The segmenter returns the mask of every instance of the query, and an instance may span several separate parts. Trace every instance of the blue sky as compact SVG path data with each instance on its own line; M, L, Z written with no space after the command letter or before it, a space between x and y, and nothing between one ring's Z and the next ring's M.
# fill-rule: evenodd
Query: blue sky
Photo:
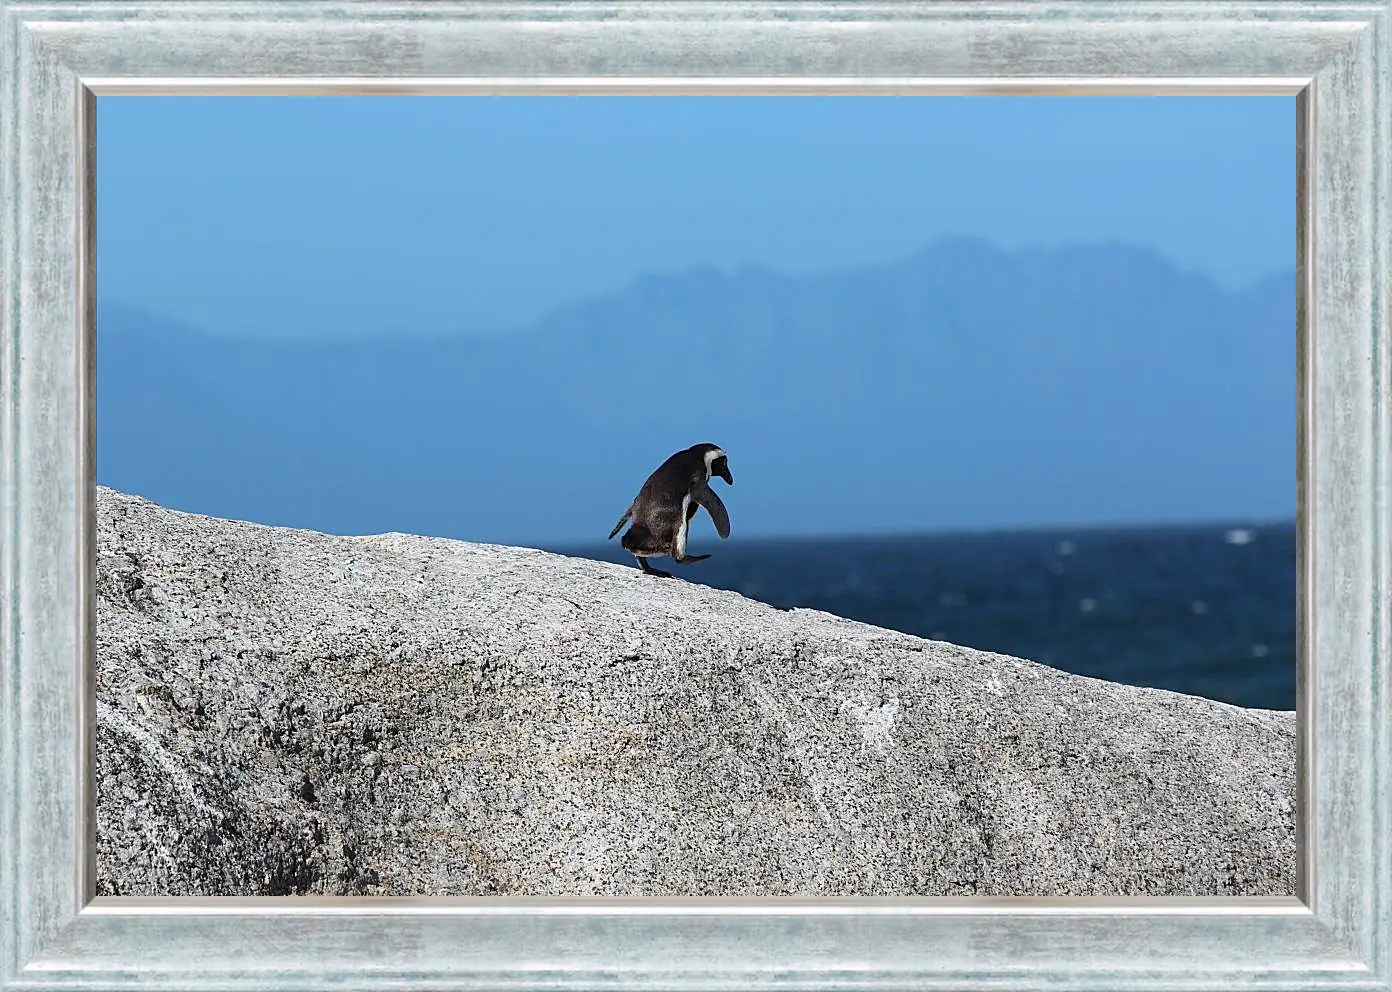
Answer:
M504 542L600 539L651 468L678 447L709 439L730 449L739 535L1287 517L1294 511L1295 105L1286 97L100 97L97 124L97 289L99 310L98 481L183 509L349 533L401 530ZM555 314L556 339L476 340L466 332L510 332ZM830 449L842 454L809 491L806 474ZM988 248L940 244L963 235Z
M328 337L515 328L561 306L620 289L642 272L755 262L794 274L892 260L944 235L972 235L1008 248L1119 240L1151 248L1232 288L1294 266L1294 98L1281 97L103 97L98 100L98 295L221 334L263 337Z

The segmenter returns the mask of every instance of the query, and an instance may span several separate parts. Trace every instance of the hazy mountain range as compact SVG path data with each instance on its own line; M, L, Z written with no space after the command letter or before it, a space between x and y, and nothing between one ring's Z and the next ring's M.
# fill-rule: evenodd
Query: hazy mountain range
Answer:
M347 533L399 530L509 543L602 541L648 472L673 450L707 439L727 448L736 485L723 491L735 536L900 531L1045 524L1289 518L1295 514L1295 278L1290 271L1235 293L1144 250L1118 245L1007 253L973 240L949 240L893 264L795 277L756 267L645 276L621 292L560 311L526 331L490 334L443 333L326 341L250 340L208 336L140 309L101 301L98 308L98 479L104 484L196 512Z

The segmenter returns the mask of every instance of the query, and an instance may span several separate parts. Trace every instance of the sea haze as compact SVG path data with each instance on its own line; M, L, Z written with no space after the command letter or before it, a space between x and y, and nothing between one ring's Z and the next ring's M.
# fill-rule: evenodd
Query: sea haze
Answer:
M1116 246L1005 253L976 240L941 241L895 264L793 278L763 268L694 271L642 278L622 292L558 313L526 332L327 341L271 341L212 337L131 308L102 302L97 319L97 474L101 483L195 512L352 534L393 530L522 545L603 539L647 474L670 452L707 439L728 449L736 482L728 497L736 537L915 532L967 528L1294 517L1295 489L1295 279L1288 273L1232 293L1145 250Z

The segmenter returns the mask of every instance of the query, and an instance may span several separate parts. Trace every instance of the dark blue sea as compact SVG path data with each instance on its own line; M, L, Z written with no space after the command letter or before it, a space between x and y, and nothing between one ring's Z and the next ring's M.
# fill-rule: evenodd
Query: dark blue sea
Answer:
M780 608L808 607L899 631L1030 659L1067 671L1135 685L1165 688L1246 706L1290 710L1295 708L1295 528L1285 525L1215 525L811 539L693 539L691 553L711 553L710 560L683 567L655 558L654 565L690 581L735 591ZM606 546L554 550L633 565L616 540Z

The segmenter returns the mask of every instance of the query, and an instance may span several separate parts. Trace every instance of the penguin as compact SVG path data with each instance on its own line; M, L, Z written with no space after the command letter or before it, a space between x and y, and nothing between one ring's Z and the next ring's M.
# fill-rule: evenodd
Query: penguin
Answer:
M728 538L730 531L729 517L721 500L708 483L712 475L723 478L728 485L734 485L726 452L716 444L700 443L671 455L646 480L634 500L610 533L611 540L632 517L632 525L621 539L622 547L634 555L643 571L657 577L671 577L669 573L654 569L647 561L648 557L669 556L680 565L706 560L710 555L686 555L689 523L700 507L705 507L714 522L720 538Z

